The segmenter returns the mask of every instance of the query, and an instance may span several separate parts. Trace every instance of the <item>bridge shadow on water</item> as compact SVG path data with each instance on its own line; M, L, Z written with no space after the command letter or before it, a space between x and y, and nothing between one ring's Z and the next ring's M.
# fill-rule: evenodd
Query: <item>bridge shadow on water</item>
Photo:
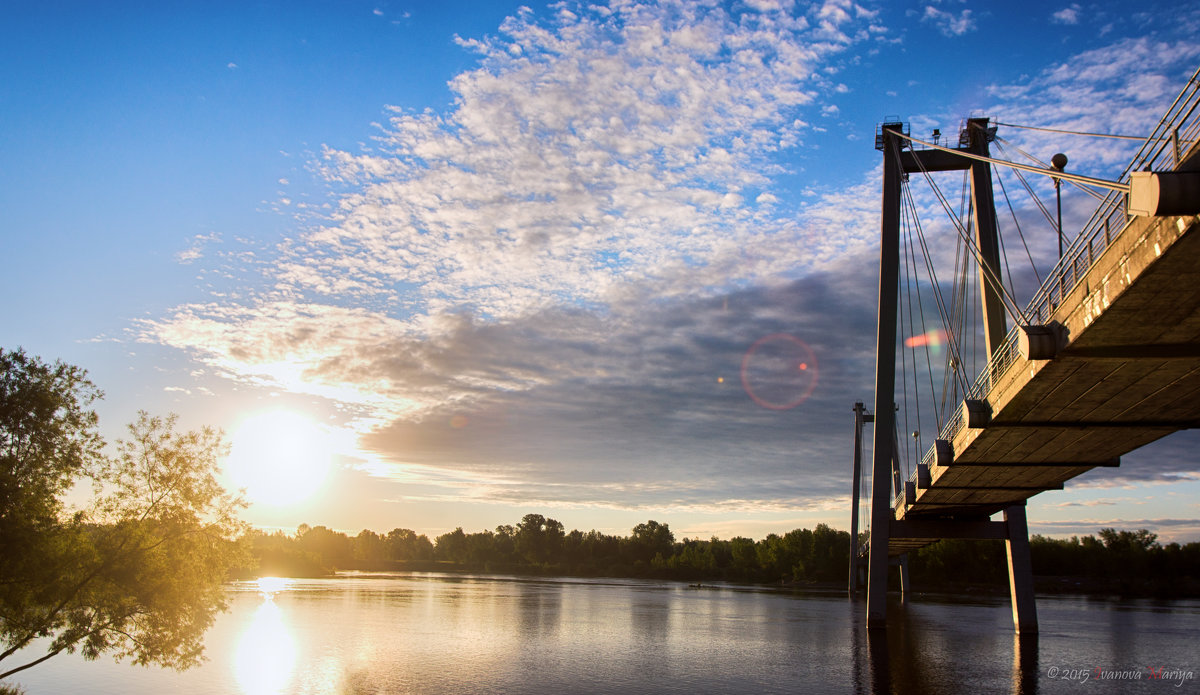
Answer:
M969 618L960 623L950 625L930 614L930 608L940 613L945 606L916 605L895 600L889 604L889 628L868 630L865 626L865 605L855 605L856 618L852 628L852 647L857 660L852 691L866 695L953 695L966 692L1007 693L1014 695L1033 695L1039 692L1039 639L1037 634L1020 635L991 620L976 621ZM986 612L995 615L994 604L986 606ZM970 606L956 605L959 610Z

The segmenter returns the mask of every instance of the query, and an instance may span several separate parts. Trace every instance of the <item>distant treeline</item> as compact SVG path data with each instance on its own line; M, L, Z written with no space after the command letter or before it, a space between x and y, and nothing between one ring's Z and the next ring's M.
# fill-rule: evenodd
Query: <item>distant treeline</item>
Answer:
M677 540L667 525L651 520L634 527L628 537L594 531L565 531L562 522L536 514L526 514L519 523L467 534L460 528L431 540L425 535L400 527L383 535L366 529L354 536L317 526L301 525L295 534L251 532L246 539L260 575L319 576L338 570L410 570L656 578L689 581L726 581L764 583L846 583L849 557L849 534L824 525L772 535L757 541L745 537ZM1104 529L1098 535L1059 540L1035 535L1031 539L1034 570L1039 579L1039 590L1136 595L1200 595L1200 543L1161 545L1153 532ZM1004 542L946 540L910 553L910 569L917 590L970 587L1002 589L1008 581Z

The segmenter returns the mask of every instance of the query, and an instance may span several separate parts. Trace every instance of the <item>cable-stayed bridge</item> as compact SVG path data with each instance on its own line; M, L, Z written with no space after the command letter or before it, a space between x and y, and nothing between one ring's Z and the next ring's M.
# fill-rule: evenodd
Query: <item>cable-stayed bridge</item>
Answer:
M864 424L873 423L869 540L852 554L851 592L866 575L869 627L885 626L888 566L900 558L903 590L909 590L904 553L944 538L1005 539L1016 630L1037 631L1025 507L1026 500L1099 466L1117 466L1122 455L1173 432L1200 426L1200 163L1200 74L1198 70L1117 181L1098 179L1065 172L1066 157L1057 154L1053 164L1023 164L992 157L998 127L985 118L967 119L954 146L914 138L902 122L883 123L875 139L883 158L880 277L875 400L871 413L856 403L854 533L857 538L859 484ZM1019 303L1006 283L993 186L993 166L1053 177L1057 191L1063 181L1103 191L1095 212L1064 251L1059 207L1059 259L1029 302ZM907 446L898 428L897 365L909 364L897 338L905 305L902 289L921 286L901 271L920 265L920 255L931 277L925 293L934 294L947 354L946 380L959 379L954 407L938 419L936 439L910 471L901 470ZM964 213L951 214L964 248L955 272L971 269L978 294L978 324L970 328L943 297L908 184L911 179L928 179L947 213L953 207L932 181L935 172L964 171ZM985 345L985 363L973 382L960 377L973 333ZM907 404L908 375L901 390Z

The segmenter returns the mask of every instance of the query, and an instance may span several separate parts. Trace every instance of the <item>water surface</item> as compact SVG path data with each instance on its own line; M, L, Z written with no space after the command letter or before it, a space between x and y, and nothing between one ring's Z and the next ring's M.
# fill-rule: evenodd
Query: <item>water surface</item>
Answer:
M184 673L61 656L14 677L30 693L281 695L285 693L795 693L1057 693L1191 692L1200 690L1194 673L1200 671L1200 601L1116 601L1042 596L1037 600L1042 633L1035 639L1014 636L1007 599L924 596L891 605L887 631L865 630L865 604L845 597L728 586L693 588L685 584L623 580L547 579L409 573L403 574L348 574L329 579L243 583L231 587L231 605L206 636L208 662ZM1181 678L1154 680L1151 669L1183 672Z

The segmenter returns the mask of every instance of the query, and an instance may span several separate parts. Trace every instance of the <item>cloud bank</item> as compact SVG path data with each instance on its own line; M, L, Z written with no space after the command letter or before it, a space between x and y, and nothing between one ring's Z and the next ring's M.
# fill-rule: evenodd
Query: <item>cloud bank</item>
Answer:
M848 88L832 80L831 60L889 36L876 10L843 0L818 4L749 2L735 9L693 2L559 6L547 17L522 9L489 37L458 39L463 48L478 53L478 66L450 80L455 102L445 113L392 109L373 148L359 153L326 148L312 166L334 191L326 214L250 266L263 280L141 324L140 339L183 349L228 378L323 398L346 410L359 430L371 474L405 483L409 499L717 511L829 509L846 503L852 401L871 400L879 191L875 171L863 171L861 183L802 204L780 183L815 130L808 123L838 107L832 100ZM1112 104L1109 127L1141 126L1156 116L1173 75L1168 68L1148 72L1152 94L1119 89L1120 75L1088 52L1076 57L1088 69L1067 74L1056 69L989 92L999 111L1019 112L1102 95ZM952 18L925 15L956 36L975 27L968 10ZM1150 41L1124 46L1140 56L1165 47ZM1097 125L1063 111L1050 124ZM200 262L199 247L184 260Z

